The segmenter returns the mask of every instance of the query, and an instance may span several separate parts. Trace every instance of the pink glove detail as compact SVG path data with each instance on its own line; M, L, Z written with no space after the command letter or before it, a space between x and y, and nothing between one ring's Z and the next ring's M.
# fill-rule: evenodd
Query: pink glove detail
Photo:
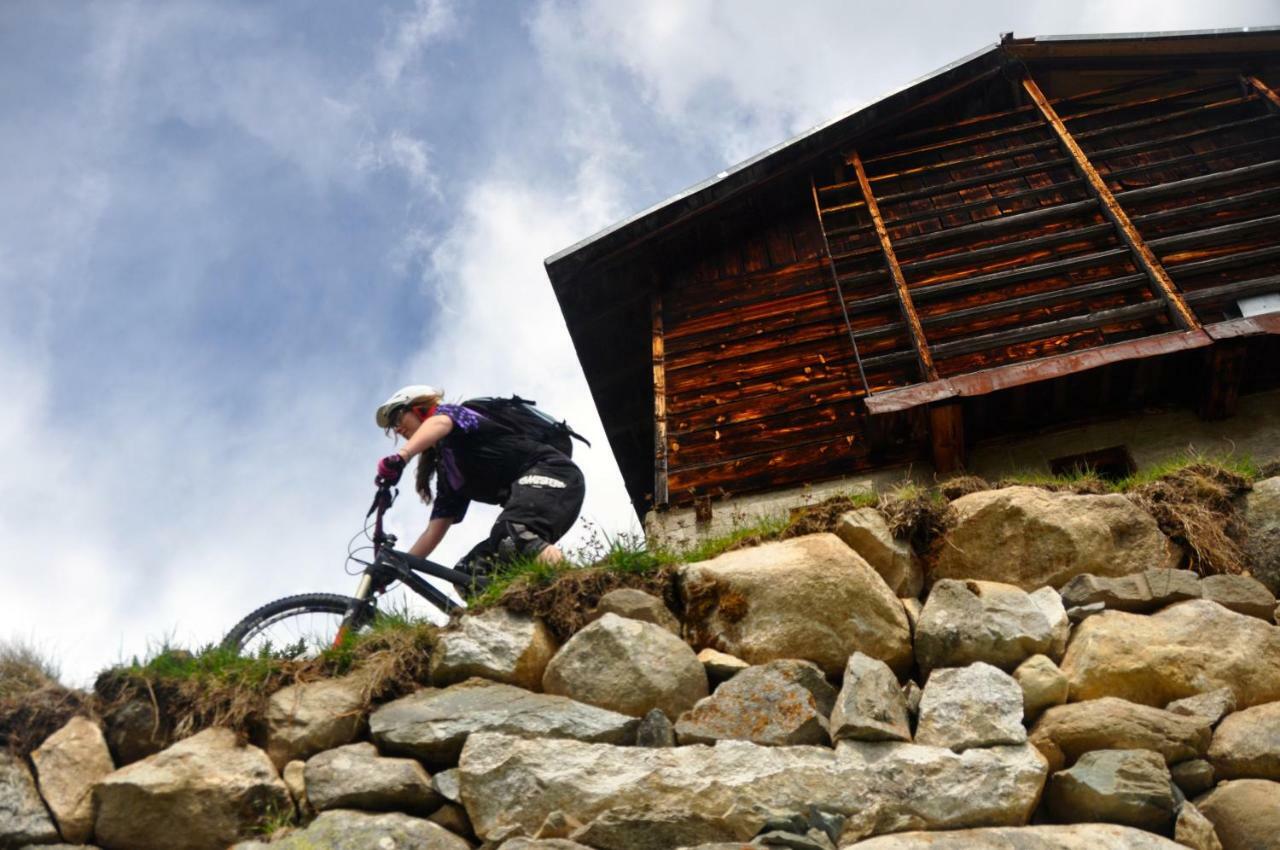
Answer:
M407 461L397 453L382 458L378 463L376 483L385 483L389 485L395 485L400 479Z

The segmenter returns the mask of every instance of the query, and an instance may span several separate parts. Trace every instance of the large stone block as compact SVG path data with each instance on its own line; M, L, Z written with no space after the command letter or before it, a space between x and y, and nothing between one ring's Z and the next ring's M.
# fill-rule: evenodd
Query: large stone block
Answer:
M1192 600L1174 605L1148 616L1111 611L1092 617L1077 626L1061 666L1071 683L1071 700L1088 700L1108 695L1155 706L1220 688L1230 688L1239 707L1280 700L1280 630L1254 617L1235 613L1210 600Z
M919 832L877 837L846 846L844 850L1186 850L1183 846L1158 835L1130 827L1106 824L1075 824L963 830L943 833Z
M470 850L470 843L435 823L400 813L375 814L346 810L335 810L322 813L305 828L273 842L247 842L236 845L229 850Z
M373 744L362 742L319 753L306 762L304 776L307 800L318 811L341 808L380 811L397 811L424 816L435 810L442 800L432 786L431 778L418 762L414 759L381 757Z
M469 734L485 731L501 732L528 737L566 737L585 741L623 744L633 742L638 719L550 694L538 694L483 679L473 679L445 689L427 688L379 707L370 717L371 736L383 751L418 758L438 767L456 764L458 755Z
M828 720L837 693L825 679L821 670L809 661L779 660L748 668L718 687L714 693L683 714L675 725L675 732L680 743L713 743L718 740L744 740L766 746L823 745L829 743Z
M1054 820L1066 823L1107 822L1167 833L1174 823L1176 804L1169 770L1161 754L1147 750L1100 750L1083 754L1072 768L1052 774L1046 790L1046 802Z
M84 717L75 717L48 738L31 755L41 795L53 814L62 837L69 842L84 843L91 837L93 826L93 785L115 770L103 733L97 724Z
M434 686L441 687L460 682L472 677L481 677L535 691L540 689L545 668L557 650L556 641L541 620L511 613L499 606L478 614L461 617L455 627L440 633L431 659L431 679Z
M673 719L709 694L709 685L706 673L693 650L682 640L660 626L609 613L577 632L560 650L547 666L542 683L545 692L636 717L642 717L656 707Z
M755 664L783 658L799 658L815 662L830 676L840 675L849 656L856 651L884 661L901 676L913 663L910 631L902 604L874 568L833 534L816 534L731 552L709 560L688 565L682 569L682 585L686 600L686 629L695 646L711 646Z
M1270 589L1272 593L1280 595L1280 476L1275 476L1255 483L1245 498L1244 509L1248 557L1252 574Z
M907 699L894 674L885 663L856 652L850 658L846 666L843 683L830 718L831 734L834 740L897 741L911 741L911 735Z
M19 758L0 748L0 847L15 848L28 844L49 844L58 841L58 833L42 801L33 778L25 763Z
M294 759L304 760L317 753L352 742L359 736L363 728L368 703L366 691L368 681L362 676L349 676L292 685L276 691L269 699L266 716L266 752L279 771Z
M916 661L924 672L937 667L959 667L980 661L1011 671L1028 657L1038 654L1060 657L1066 643L1070 625L1058 594L1049 587L1032 594L1012 585L985 581L943 579L934 584L925 603L915 630Z
M1207 755L1218 779L1234 779L1253 778L1280 781L1280 701L1260 705L1227 715L1216 728Z
M930 578L978 579L1010 583L1030 591L1045 586L1059 587L1078 574L1087 573L1104 576L1128 575L1148 569L1173 566L1178 553L1148 514L1122 495L1078 495L1052 492L1034 487L1018 486L964 495L951 503L957 522L948 535Z
M918 597L923 585L923 570L919 559L907 541L894 538L882 513L871 507L865 507L841 515L835 533L878 572L893 592L900 597Z
M1212 823L1224 850L1269 850L1277 846L1276 839L1280 834L1280 783L1256 778L1221 782L1214 790L1194 801L1195 805Z
M232 730L212 727L161 752L108 775L96 786L97 808L94 833L97 843L106 850L223 850L273 813L293 811L292 798L267 755L256 747L239 744Z
M1107 609L1138 613L1150 613L1174 603L1203 597L1199 577L1194 571L1178 569L1152 569L1124 576L1097 576L1090 574L1077 575L1064 585L1060 591L1064 605L1069 608L1086 606L1102 603Z
M923 689L915 739L918 744L948 747L958 752L977 747L1020 744L1028 739L1022 722L1023 700L1021 688L1010 675L993 666L980 662L965 667L934 670Z
M665 829L681 837L669 845L750 839L772 818L807 815L811 808L848 817L859 834L917 829L950 829L1025 823L1039 797L1046 772L1045 760L1029 745L970 750L958 755L948 749L900 743L841 742L835 750L816 747L767 747L736 741L662 749L632 748L564 741L521 739L499 734L475 734L469 739L459 763L462 795L477 834L489 840L534 834L554 811L585 824L608 816L614 841L629 834L624 825L632 823L652 842ZM704 824L706 839L688 840Z
M1115 698L1102 698L1052 707L1045 711L1032 728L1029 739L1047 758L1052 769L1056 771L1071 764L1086 752L1111 749L1144 749L1160 753L1169 764L1204 756L1211 736L1209 723L1201 717L1185 716Z

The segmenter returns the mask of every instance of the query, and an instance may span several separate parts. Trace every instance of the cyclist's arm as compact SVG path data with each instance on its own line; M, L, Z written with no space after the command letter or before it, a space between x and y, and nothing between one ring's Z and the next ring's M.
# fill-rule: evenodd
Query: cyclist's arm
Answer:
M412 555L422 558L427 557L436 547L454 522L452 518L438 517L430 520L428 526L407 552Z
M423 452L445 437L453 429L453 421L448 415L438 414L429 417L422 423L405 445L397 451L406 461Z

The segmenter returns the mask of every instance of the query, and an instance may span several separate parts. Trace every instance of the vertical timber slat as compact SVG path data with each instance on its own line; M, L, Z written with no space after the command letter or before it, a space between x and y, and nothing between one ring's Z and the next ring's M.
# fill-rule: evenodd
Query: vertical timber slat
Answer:
M932 359L920 320L909 293L904 277L859 154L855 149L850 154L847 161L855 170L858 182L891 275L902 313L911 335L922 377L926 381L937 380L939 376Z
M655 474L653 500L653 507L665 506L669 502L668 481L667 431L664 337L664 330L662 310L662 299L660 291L655 291L651 303L652 329L652 363L653 371Z
M1183 329L1198 330L1201 324L1159 261L1138 232L1106 184L1030 75L1026 73L1022 79L1023 86L1074 161L1077 169L1099 201L1105 215L1117 228L1122 238L1133 254L1138 265L1153 283L1166 305L1174 322Z
M963 410L962 404L958 401L932 405L929 409L929 424L932 460L936 474L946 475L963 469L966 461Z

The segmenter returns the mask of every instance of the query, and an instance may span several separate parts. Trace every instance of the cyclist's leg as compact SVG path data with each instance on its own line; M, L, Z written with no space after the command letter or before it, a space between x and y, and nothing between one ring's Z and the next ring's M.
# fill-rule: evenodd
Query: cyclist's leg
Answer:
M487 538L479 543L458 563L458 569L475 574L487 574L500 564L517 558L538 556L567 532L579 515L585 494L585 484L580 470L567 458L538 463L512 484L511 493Z

